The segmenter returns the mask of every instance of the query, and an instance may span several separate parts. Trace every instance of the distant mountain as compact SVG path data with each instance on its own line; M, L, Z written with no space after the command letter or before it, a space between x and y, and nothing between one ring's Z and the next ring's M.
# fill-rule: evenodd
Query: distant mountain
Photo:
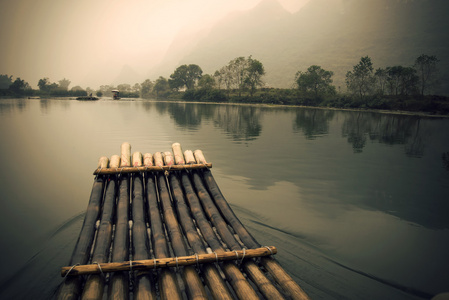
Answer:
M140 83L144 81L144 79L142 75L137 72L131 67L128 65L124 65L121 70L115 78L113 79L112 84L116 85L125 83L129 84Z
M176 52L176 56L166 56L160 67L153 70L154 74L169 76L178 65L194 63L199 65L205 73L212 73L226 64L235 57L252 55L263 63L267 74L264 78L267 86L280 87L290 87L293 83L296 72L305 70L311 65L316 64L335 72L334 85L344 87L344 75L366 54L372 58L375 68L397 65L410 66L420 54L436 55L440 60L440 72L444 78L449 78L449 19L446 15L449 10L449 0L312 0L296 13L292 14L287 11L275 0L264 0L252 10L231 14L216 24L206 36L197 39L190 43L184 40L180 43L174 42L171 51ZM443 81L439 93L449 94L449 81Z
M125 65L121 66L113 63L104 63L93 67L81 81L80 84L90 87L94 88L98 88L102 85L114 85L125 84L123 83L134 85L135 83L139 83L143 82L146 78L135 70L129 65Z
M211 29L195 35L191 33L187 40L184 32L178 35L178 38L174 40L164 59L159 66L153 69L150 74L151 78L159 75L166 76L170 75L177 66L184 64L197 64L202 68L205 73L210 73L226 64L232 59L238 56L247 56L253 53L249 51L245 49L256 49L258 45L252 43L258 40L264 30L268 29L276 24L278 21L291 16L276 0L264 0L252 10L232 13L220 21ZM252 35L257 38L250 41L247 37Z

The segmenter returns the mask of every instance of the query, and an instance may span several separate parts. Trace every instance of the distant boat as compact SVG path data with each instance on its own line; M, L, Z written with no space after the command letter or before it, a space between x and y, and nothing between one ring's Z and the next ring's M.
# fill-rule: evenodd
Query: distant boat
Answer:
M113 99L116 100L120 99L120 94L119 90L113 90L111 91L113 94Z
M40 97L38 96L29 96L28 99L40 99Z
M99 98L92 96L80 96L82 97L77 97L76 100L99 100Z

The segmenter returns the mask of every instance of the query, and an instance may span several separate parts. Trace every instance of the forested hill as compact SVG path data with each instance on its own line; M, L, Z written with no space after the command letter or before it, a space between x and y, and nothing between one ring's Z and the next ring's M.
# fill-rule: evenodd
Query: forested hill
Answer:
M288 12L275 0L265 0L252 10L232 14L219 22L206 36L183 47L188 50L184 53L179 48L168 53L178 52L176 56L167 56L158 69L153 70L156 76L170 72L178 65L194 63L199 65L205 73L212 73L226 64L235 57L252 55L264 64L266 71L265 81L268 86L277 87L291 87L296 71L305 70L311 65L316 64L335 72L334 84L344 89L344 75L365 55L371 56L375 68L398 65L411 66L420 54L436 55L440 61L439 67L442 78L449 78L449 19L446 14L449 9L449 1L445 0L312 0L298 12L293 14ZM438 93L449 95L449 82L443 79ZM178 47L175 40L172 47Z

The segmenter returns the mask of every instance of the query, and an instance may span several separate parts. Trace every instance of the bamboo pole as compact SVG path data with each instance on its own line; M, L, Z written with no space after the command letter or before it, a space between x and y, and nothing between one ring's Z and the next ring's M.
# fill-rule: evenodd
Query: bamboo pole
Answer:
M158 191L160 203L160 209L163 214L166 230L168 234L167 238L170 238L172 249L176 256L183 256L187 255L186 247L171 204L170 195L166 182L166 177L162 174L157 174ZM206 299L206 294L201 280L193 267L186 267L181 274L186 284L188 296L192 299ZM167 153L164 153L164 157L168 163L173 163L173 157Z
M132 165L135 167L143 166L142 165L143 156L141 152L136 151L136 152L133 153L132 158Z
M207 253L202 241L194 224L191 218L190 211L185 201L185 198L178 179L174 174L170 174L169 179L174 204L178 213L178 218L187 239L194 252L198 255L198 258ZM214 299L231 300L233 298L226 284L214 264L201 264L200 268L204 275L205 282Z
M166 226L174 253L177 256L185 256L189 253L184 242L183 234L171 203L169 191L165 180L159 180L159 188L160 202ZM206 292L200 277L192 266L186 266L181 273L183 278L186 283L189 299L207 299ZM165 165L174 163L173 157L166 154L164 158ZM168 176L172 178L175 176L171 171ZM182 192L178 186L178 192ZM159 175L159 179L163 178ZM173 186L171 186L173 192Z
M160 172L168 170L169 171L190 170L197 169L212 168L212 163L207 163L205 164L194 164L174 165L164 166L166 165L158 166L150 166L130 167L108 168L96 169L93 173L93 175L103 175L124 174L140 172Z
M131 166L131 146L128 142L124 142L121 146L121 167L127 167Z
M103 197L104 184L105 180L104 176L99 176L94 181L85 217L78 240L75 247L69 264L73 266L77 264L86 264L89 258L95 234L95 225L99 215L101 202ZM79 298L81 291L82 278L78 277L67 277L61 285L59 289L57 298L66 300ZM105 160L101 157L99 167L105 167Z
M197 163L200 164L205 164L207 163L202 151L200 150L195 150L194 152L194 156Z
M193 152L191 150L187 150L184 152L185 162L185 163L191 165L191 164L195 164L196 161L195 160Z
M284 291L288 293L292 299L301 300L309 300L309 297L302 289L291 277L279 264L274 258L270 257L265 257L261 259L261 265L271 274L278 284L282 287Z
M156 259L166 258L170 257L169 250L161 217L158 203L156 182L154 177L152 174L148 174L145 179L146 193L148 205L148 213L151 225L151 236L154 254ZM160 270L159 282L161 298L166 299L181 299L181 293L174 273L169 269L164 268ZM155 165L163 165L162 154L163 153L157 152L153 155ZM163 176L160 173L159 176Z
M113 179L108 181L105 193L104 202L102 208L101 220L97 232L97 236L92 258L92 263L107 263L109 258L109 253L112 237L113 217L115 213L116 182L114 178ZM105 282L105 277L101 275L98 274L89 276L85 283L81 299L83 300L102 299ZM119 156L113 156L111 159L111 167L118 167L120 160Z
M166 178L162 176L158 176L158 188L159 192L161 209L172 246L173 249L176 256L186 256L187 254L186 246L183 239L182 233L175 215L170 198L170 193L166 182ZM169 159L166 155L166 159L170 162L170 157Z
M73 267L67 266L61 268L61 276L76 276L92 274L97 274L115 272L127 271L148 270L184 266L194 266L192 265L220 262L224 261L241 260L242 257L249 258L255 258L273 255L277 253L277 248L273 246L268 246L255 249L251 249L231 251L225 251L218 253L209 253L185 256L171 257L129 261L93 264L80 265Z
M171 152L167 151L163 153L163 160L162 164L169 167L174 165L175 163L174 158Z
M106 168L108 167L109 159L105 156L103 156L99 158L98 167L99 168ZM111 167L112 165L112 160L111 162Z
M181 146L179 143L174 143L173 142L172 147L174 158L174 160L176 165L184 165L185 163L185 162Z
M129 177L126 175L119 177L119 192L117 201L116 220L111 260L113 262L121 262L129 260L129 207L130 203L129 194ZM128 274L123 272L115 273L111 276L109 286L109 294L108 292L109 299L129 299L129 291ZM131 147L129 143L123 143L121 146L121 167L130 166L130 155Z
M116 168L120 166L120 156L116 155L112 155L111 158L110 164L111 168Z
M132 214L133 218L132 235L132 252L134 260L145 260L150 258L150 251L146 223L146 213L144 199L143 177L139 174L133 174L132 201ZM156 293L155 288L151 274L148 272L136 272L134 287L134 299L143 299L147 300L156 299ZM134 152L132 162L133 166L142 166L142 154L139 152ZM132 265L130 263L131 271L133 271ZM146 163L149 164L148 157Z
M203 207L210 220L214 225L223 240L227 245L227 246L233 250L238 250L242 248L239 243L230 231L226 222L212 200L208 192L204 186L201 178L197 171L193 171L193 179L198 196ZM260 292L267 298L282 299L284 298L280 292L276 288L265 276L252 260L245 260L243 263L244 267L249 273L253 281L257 286Z
M202 175L205 184L218 208L223 216L240 238L245 245L250 248L257 248L261 246L246 229L237 217L222 194L210 171L208 170L203 170ZM274 258L267 258L265 257L261 259L261 263L270 273L275 280L282 288L286 293L290 295L293 299L304 300L309 298L302 288L290 277ZM198 153L198 157L197 161L205 162L205 159L202 153Z
M219 254L225 252L220 242L215 235L214 231L211 226L204 213L200 202L193 188L189 178L186 172L181 172L181 178L182 184L192 213L198 226L199 227L204 238L215 253ZM232 287L239 299L259 299L257 294L235 264L231 263L222 263L222 269Z
M143 162L145 167L150 167L154 165L153 162L153 157L151 153L145 153L143 158Z
M200 173L204 179L204 183L212 198L215 204L218 208L223 216L223 217L231 226L240 238L245 245L250 248L256 248L261 246L252 236L246 229L237 217L222 194L212 175L212 172L208 171Z
M238 242L233 235L229 230L225 221L222 217L219 210L216 207L206 189L203 184L202 180L198 172L192 172L192 177L195 188L199 199L202 205L207 216L213 225L214 225L222 239L230 249L235 250L240 250L241 248Z

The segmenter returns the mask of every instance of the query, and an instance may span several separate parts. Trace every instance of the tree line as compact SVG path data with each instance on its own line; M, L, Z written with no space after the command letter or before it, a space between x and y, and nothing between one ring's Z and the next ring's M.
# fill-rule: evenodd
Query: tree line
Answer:
M434 55L421 54L410 67L398 65L375 69L372 60L369 56L362 57L345 75L346 92L337 91L333 83L334 72L313 64L306 70L299 71L295 74L293 87L289 89L281 89L264 87L263 77L266 73L263 63L252 57L237 57L211 74L203 74L201 67L195 64L185 64L176 68L169 78L161 76L154 81L147 79L141 83L112 85L103 85L96 91L89 88L83 90L79 85L69 89L70 80L64 78L53 84L48 78L40 79L38 83L39 91L32 91L28 83L18 78L13 82L12 76L0 75L0 91L4 94L26 95L33 94L56 96L82 96L94 94L99 97L112 95L112 90L119 89L122 97L143 98L171 98L201 101L266 103L337 107L424 110L438 109L445 97L436 97L439 101L427 101L423 99L435 99L428 96L438 84L438 58ZM443 109L448 105L443 105Z
M86 90L79 86L74 86L69 91L69 88L71 81L65 78L62 79L57 82L52 82L46 77L39 80L37 85L38 85L39 90L33 90L29 84L20 78L17 78L13 81L11 76L4 74L0 74L0 96L38 96L86 96L89 91L90 93L95 92L90 88L86 89Z

